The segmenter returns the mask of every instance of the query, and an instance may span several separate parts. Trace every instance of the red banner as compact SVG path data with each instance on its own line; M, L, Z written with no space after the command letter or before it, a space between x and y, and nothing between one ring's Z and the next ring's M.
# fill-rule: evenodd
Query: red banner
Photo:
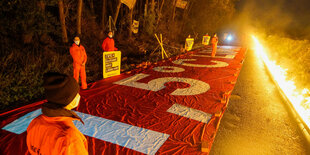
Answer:
M109 137L110 134L97 135L84 131L88 141L90 154L192 154L206 154L200 150L202 143L206 144L205 150L210 150L216 134L220 121L227 106L229 98L241 69L246 49L229 46L220 46L215 57L210 57L211 53L211 48L202 48L152 65L134 70L129 74L123 74L96 82L91 85L89 90L81 91L81 101L79 107L75 110L83 114L94 116L97 120L102 119L115 122L122 126L129 125L129 129L124 129L123 133L113 133L114 137ZM1 154L24 154L27 150L25 142L26 136L26 131L20 134L12 133L8 126L24 115L39 108L42 101L6 113L0 114L1 118L0 145ZM147 137L155 134L159 137L165 137L158 140L161 143L153 145L154 141L147 141ZM103 132L112 128L107 129L103 125L97 128L99 132ZM138 133L135 137L132 133L141 131L145 136L141 138ZM125 143L120 142L119 135L126 139ZM149 145L142 145L146 143Z

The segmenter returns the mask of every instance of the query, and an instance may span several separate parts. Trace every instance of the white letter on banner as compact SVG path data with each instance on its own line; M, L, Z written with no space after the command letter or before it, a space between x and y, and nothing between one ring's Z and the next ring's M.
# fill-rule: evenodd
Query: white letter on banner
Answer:
M211 62L215 63L217 64L211 65L207 65L197 64L185 63L185 61L196 61L196 59L179 59L172 62L175 64L181 65L185 66L194 67L203 67L212 68L221 67L225 67L229 65L228 63L220 61L211 60Z
M185 83L190 84L190 87L186 88L179 88L172 92L171 95L196 95L201 94L207 92L210 88L209 84L206 83L202 81L189 78L177 77L166 77L154 79L150 81L146 84L147 83L136 82L144 78L150 76L147 74L140 73L135 75L113 83L116 84L143 89L145 90L158 91L165 88L164 84L168 82L181 82Z
M209 55L202 55L201 55L194 54L189 56L193 56L202 57L207 57L218 58L231 59L232 59L236 56L234 55L229 55L221 56L217 56L213 57Z
M154 71L161 72L172 73L176 73L185 71L185 69L179 67L171 66L161 66L153 68Z
M234 55L237 53L233 51L218 51L217 49L216 53L219 54L230 54ZM213 51L200 51L197 53L204 54L209 54Z

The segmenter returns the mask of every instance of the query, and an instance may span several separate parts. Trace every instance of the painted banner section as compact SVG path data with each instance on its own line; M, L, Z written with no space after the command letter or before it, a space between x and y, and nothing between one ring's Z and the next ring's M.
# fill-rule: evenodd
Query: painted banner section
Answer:
M38 116L41 115L41 109L37 109L39 110L36 110L25 115L20 118L17 119L11 123L2 128L4 130L5 130L9 131L13 133L20 134L26 131L27 129L27 128L32 120Z
M166 141L169 136L170 135L166 134L146 129L119 122L114 121L98 117L83 113L77 112L77 113L84 121L85 125L78 121L75 122L76 127L85 135L99 139L119 145L136 151L151 155L155 154L162 144Z
M174 105L170 107L167 111L168 112L178 115L188 118L205 123L208 123L211 118L212 115L199 110L194 109L178 104L174 104Z
M111 51L109 52L103 52L103 77L106 78L118 75L120 74L121 62L121 52L119 51Z
M79 121L74 121L75 126L85 135L109 142L131 149L147 154L155 154L161 146L167 139L170 135L158 132L137 127L127 124L106 119L75 111L84 121L84 125ZM33 119L42 114L41 109L39 109L25 115L2 128L2 129L18 134L20 134L26 131L28 126Z
M208 153L201 152L201 145L203 142L210 151L221 119L226 108L231 93L237 80L238 75L241 69L246 50L244 48L229 46L219 46L215 57L210 57L211 51L210 47L206 46L203 48L198 49L153 64L143 68L138 68L127 74L122 74L94 82L89 86L89 90L80 90L81 99L80 103L76 110L86 124L83 127L80 123L75 123L86 137L88 142L88 148L89 154L186 154L192 154L199 155ZM0 154L14 155L18 152L24 155L27 151L26 140L26 129L31 119L39 115L40 104L34 103L35 104L19 108L13 111L0 114ZM112 61L116 56L107 56Z

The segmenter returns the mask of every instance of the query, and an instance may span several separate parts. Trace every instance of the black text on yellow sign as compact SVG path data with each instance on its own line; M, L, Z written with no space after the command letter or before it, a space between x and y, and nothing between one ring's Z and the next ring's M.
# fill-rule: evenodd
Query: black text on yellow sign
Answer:
M110 52L104 52L103 55L103 77L106 78L113 76L121 74L120 73L121 61L121 52L119 51L112 51Z

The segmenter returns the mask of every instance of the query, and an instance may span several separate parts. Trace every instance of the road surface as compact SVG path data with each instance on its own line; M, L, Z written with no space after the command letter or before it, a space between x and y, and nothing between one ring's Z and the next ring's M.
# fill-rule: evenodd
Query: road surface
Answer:
M228 107L223 117L217 134L210 153L212 155L230 155L239 154L245 155L249 154L254 155L259 154L257 155L267 154L310 155L310 146L309 144L299 129L296 121L293 117L272 80L269 76L261 60L258 60L253 50L248 50L243 67L241 71L228 105Z

